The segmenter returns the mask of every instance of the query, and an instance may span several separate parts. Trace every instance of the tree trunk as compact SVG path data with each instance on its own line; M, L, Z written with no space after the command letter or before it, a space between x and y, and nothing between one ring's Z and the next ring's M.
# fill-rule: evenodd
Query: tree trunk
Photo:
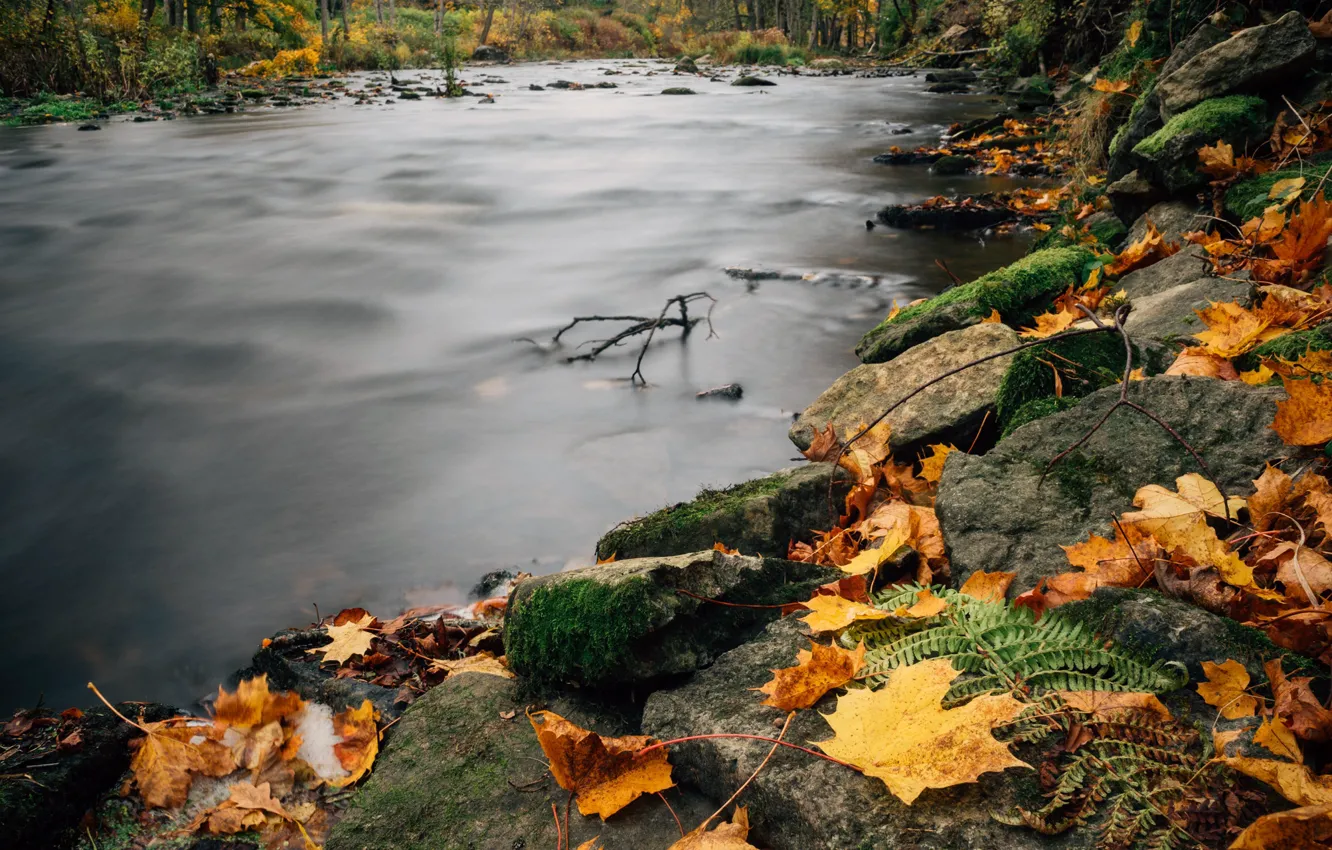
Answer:
M377 23L381 25L384 23L383 7L382 0L375 0L375 7Z
M236 31L243 32L246 30L248 21L248 6L243 3L236 8Z
M350 32L348 18L348 7L351 0L339 0L340 10L340 16L344 40Z
M764 28L762 3L761 0L751 0L754 8L754 26L755 30L760 30Z
M495 5L492 3L486 7L486 16L483 24L483 28L480 36L479 43L483 45L487 43L488 36L492 25L495 12Z
M328 22L329 14L328 0L320 0L319 7L321 34L323 40L327 42L329 31L329 26Z
M157 0L142 0L141 5L141 10L140 19L145 25L151 22L156 10Z
M811 2L811 23L809 35L809 43L807 49L812 50L816 47L817 43L819 24L818 6L817 2Z
M735 29L738 31L743 29L743 25L740 8L739 0L732 0L735 20Z
M209 4L208 11L209 32L216 34L220 29L221 24L220 5L220 0L208 0Z
M390 14L390 24L395 30L397 26L397 20L395 0L389 0Z
M173 28L178 26L177 5L177 0L166 0L166 5L168 21L168 26Z
M183 0L185 7L185 11L186 21L189 32L194 33L198 31L199 22L198 17L198 4L201 0Z

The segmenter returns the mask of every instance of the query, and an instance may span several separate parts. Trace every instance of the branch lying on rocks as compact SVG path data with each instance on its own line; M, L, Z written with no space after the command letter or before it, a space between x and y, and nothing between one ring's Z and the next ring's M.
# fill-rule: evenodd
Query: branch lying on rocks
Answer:
M592 350L567 357L565 362L592 361L609 349L621 345L624 341L641 334L647 334L639 353L634 370L629 379L632 383L646 386L647 382L642 373L642 362L656 331L661 328L682 327L682 339L687 339L694 326L700 322L706 322L709 330L708 339L717 336L711 321L712 310L717 300L705 291L669 297L656 318L632 315L620 315L608 316L596 315L577 317L557 332L552 339L552 344L559 345L562 336L577 325L590 322L632 322L629 326L608 338L584 342L579 347L591 345ZM688 304L706 299L709 303L708 311L703 318L690 318ZM673 304L678 307L679 316L666 317Z

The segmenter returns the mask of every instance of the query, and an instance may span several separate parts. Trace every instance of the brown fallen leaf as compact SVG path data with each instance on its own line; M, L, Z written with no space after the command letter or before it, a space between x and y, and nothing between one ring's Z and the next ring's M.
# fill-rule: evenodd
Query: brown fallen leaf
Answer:
M1202 669L1208 681L1197 684L1197 691L1206 703L1217 708L1223 718L1233 719L1255 715L1258 704L1257 699L1246 692L1250 682L1250 675L1240 663L1234 660L1228 660L1220 664L1209 661L1202 661Z
M986 602L998 603L1004 601L1008 589L1016 577L1016 573L978 571L971 574L963 584L959 592L964 595Z
M746 807L737 807L730 823L720 823L713 831L707 831L705 824L687 834L672 844L667 850L757 850L746 841L749 827Z
M1318 446L1332 441L1332 380L1293 379L1283 376L1283 385L1288 396L1285 400L1277 402L1277 414L1271 426L1286 445L1301 446Z
M960 674L947 659L932 659L893 670L886 685L877 691L853 690L840 697L835 712L824 716L834 733L834 738L814 744L830 755L848 762L880 780L909 806L926 788L942 788L976 781L982 773L1031 766L1013 756L1006 746L990 734L995 725L1012 721L1024 706L1008 694L979 696L960 708L945 710L941 704L953 680Z
M1332 804L1332 776L1315 776L1308 766L1285 761L1242 757L1225 757L1218 760L1235 770L1270 786L1292 803L1302 806Z
M1140 711L1155 714L1164 719L1171 719L1172 715L1154 694L1148 693L1097 691L1056 691L1058 695L1067 706L1076 710L1104 718L1126 711Z
M583 816L598 815L604 820L645 793L655 793L674 786L665 747L641 757L636 757L636 753L657 742L647 736L602 737L596 733L579 727L553 712L541 711L528 715L543 751L550 763L550 770L560 787L573 792L580 812Z
M1247 827L1230 846L1228 850L1275 850L1279 848L1305 848L1309 850L1324 850L1332 846L1332 804L1322 804L1263 815Z
M359 707L349 708L333 717L333 727L342 740L333 746L333 752L348 775L328 782L331 787L339 788L348 786L356 782L370 770L378 753L379 733L377 724L378 714L370 701L366 698Z
M1283 671L1280 659L1272 659L1264 665L1274 696L1274 712L1300 738L1311 741L1325 741L1332 737L1332 712L1325 708L1310 689L1311 677L1287 677Z
M178 808L184 804L193 780L193 774L203 772L204 760L198 750L188 742L195 734L186 727L170 726L171 720L140 726L148 734L134 744L136 748L130 767L144 802L150 808ZM182 741L182 729L186 730Z
M1213 353L1204 347L1190 347L1182 350L1164 373L1168 376L1188 375L1215 378L1222 380L1235 380L1239 378L1239 374L1229 359Z
M448 673L446 677L466 672L481 673L511 679L516 677L508 668L503 657L498 658L488 651L483 651L474 655L455 660L441 659L431 659L431 668Z
M1254 735L1253 742L1264 747L1275 754L1299 764L1303 764L1303 754L1295 735L1280 717L1266 718Z
M757 690L770 696L761 703L786 711L808 708L814 705L830 690L843 686L854 677L864 665L865 646L862 641L853 652L834 646L826 646L813 642L810 650L799 650L796 666L772 670L774 678Z

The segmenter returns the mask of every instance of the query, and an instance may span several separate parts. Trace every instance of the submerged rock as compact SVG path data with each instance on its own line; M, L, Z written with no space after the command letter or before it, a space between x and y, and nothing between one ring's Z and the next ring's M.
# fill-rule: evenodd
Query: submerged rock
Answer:
M776 850L845 850L849 848L982 848L1006 850L1067 846L1065 837L1046 838L1029 830L1005 826L992 819L991 811L1010 811L1020 794L1029 800L1039 799L1035 771L1016 769L983 775L979 783L926 791L909 807L889 792L882 781L781 747L752 781L740 803L748 805L752 844ZM659 691L649 696L643 717L643 732L662 739L710 733L744 733L772 737L783 721L783 712L761 704L760 695L751 692L772 679L771 669L794 665L797 651L810 646L802 623L790 616L770 625L760 638L731 651L679 687ZM670 750L677 780L690 783L717 800L725 800L762 762L770 749L766 743L736 739L708 739L677 745ZM833 710L837 697L828 695L811 710L797 713L785 737L802 745L833 736L820 714Z
M954 176L966 173L978 165L978 160L968 155L950 155L942 157L934 162L931 169L937 176Z
M551 778L535 734L525 715L530 701L511 680L483 674L465 673L453 676L418 699L386 736L386 743L367 782L350 801L346 814L333 828L326 850L420 850L426 848L472 848L476 850L537 850L557 845L552 803L562 812L569 796ZM607 820L569 813L569 847L598 836L606 850L631 850L667 846L680 835L670 812L655 795L646 795ZM607 736L637 733L635 718L566 697L545 706L579 725ZM684 823L697 824L712 812L714 805L696 793L675 788L663 793Z
M1204 50L1160 79L1158 86L1163 117L1170 119L1210 99L1237 92L1268 91L1301 78L1318 46L1302 14L1292 10L1270 25L1252 27Z
M1024 314L1040 313L1049 299L1080 281L1083 267L1094 256L1086 248L1062 247L1038 251L1006 267L993 271L970 283L955 287L921 304L903 309L867 333L857 346L856 353L866 363L886 362L915 345L950 331L978 324L995 310L1009 323L1025 320Z
M1003 324L987 323L947 333L912 348L888 362L863 364L846 373L801 414L789 432L793 442L803 450L809 447L816 434L831 423L839 436L861 424L873 421L894 403L933 378L976 359L1019 345L1017 333ZM890 444L894 452L906 457L928 444L939 442L970 442L987 415L992 415L999 384L1012 359L1011 355L982 363L928 388L895 410L886 420L892 425Z
M936 206L923 206L918 204L886 206L875 215L879 222L887 226L902 229L929 229L949 231L969 231L987 228L1014 218L1014 213L1007 207L978 197L974 203L963 206L942 207Z
M728 384L697 392L696 397L702 399L713 399L740 400L743 395L743 387L738 384Z
M697 92L687 87L669 87L661 91L661 95L693 95Z
M707 600L754 605L777 605L807 599L815 587L840 575L837 570L812 565L709 550L670 558L642 558L608 563L523 581L514 591L506 608L504 640L508 663L516 673L538 683L566 683L595 687L644 682L701 669L727 650L749 638L777 615L777 608L726 607Z
M775 86L777 84L769 79L746 75L739 77L730 83L732 86L743 87Z
M984 456L951 455L945 465L936 506L955 581L962 582L975 571L1017 571L1011 594L1031 589L1042 578L1071 570L1061 546L1084 541L1089 534L1113 535L1111 519L1130 509L1137 489L1152 483L1173 488L1176 477L1199 469L1186 450L1158 425L1133 410L1120 407L1090 439L1043 477L1050 459L1086 435L1120 394L1116 385L1094 393L1075 407L1020 427ZM1223 488L1233 493L1248 492L1269 458L1279 456L1284 446L1270 427L1281 390L1251 387L1241 382L1184 376L1151 378L1131 384L1129 397L1169 422L1207 462Z
M940 69L928 72L925 76L925 81L929 83L965 83L974 81L978 78L974 71L963 69Z
M839 504L850 485L847 473L828 462L792 468L721 490L704 490L691 502L675 504L642 518L626 521L602 537L596 546L597 559L674 555L705 550L719 542L746 553L785 558L791 540L810 542L812 530L831 528L837 519L828 499L831 490L834 504Z

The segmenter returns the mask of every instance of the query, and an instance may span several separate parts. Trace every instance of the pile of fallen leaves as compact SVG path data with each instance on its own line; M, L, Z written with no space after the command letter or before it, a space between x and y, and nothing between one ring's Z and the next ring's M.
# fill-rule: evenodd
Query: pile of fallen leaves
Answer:
M970 132L961 124L951 125L943 143L937 146L923 146L908 152L894 145L885 159L890 163L931 162L945 156L969 156L977 161L976 171L983 174L1025 176L1054 175L1061 173L1070 161L1067 146L1058 138L1063 119L1039 116L1026 121L1010 118L977 132Z

